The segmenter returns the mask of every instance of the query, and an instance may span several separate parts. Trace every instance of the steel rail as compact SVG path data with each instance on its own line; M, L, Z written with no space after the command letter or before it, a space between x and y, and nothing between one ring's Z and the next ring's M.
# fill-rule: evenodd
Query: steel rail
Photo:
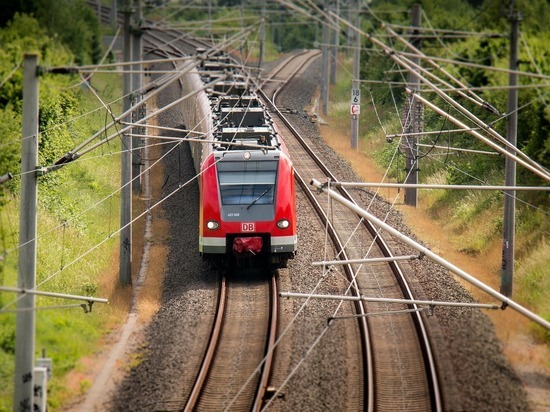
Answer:
M433 410L439 411L443 410L443 404L441 392L439 384L437 368L434 355L432 351L430 341L424 319L419 311L416 311L411 314L419 338L426 367L427 377L429 384L431 401ZM329 180L334 181L338 180L318 157L307 143L301 138L299 133L277 108L274 101L270 101L266 95L260 90L257 92L264 97L268 102L271 108L294 135L311 158L316 162L318 166ZM389 265L397 280L403 292L406 299L414 300L414 297L403 272L399 265L394 261L390 261ZM371 223L367 220L363 219L363 224L373 237L379 248L386 257L393 257L390 248ZM342 188L338 188L343 197L356 204L349 192ZM410 305L416 309L416 305ZM369 394L372 393L369 389ZM281 87L278 92L283 88Z
M255 412L261 411L267 392L272 369L275 351L275 343L277 339L279 299L276 277L273 273L271 277L270 294L271 303L269 335L266 347L266 352L256 395L253 406L251 410Z
M218 302L216 316L208 345L195 383L185 406L184 411L189 412L193 411L199 399L212 364L223 326L223 320L226 308L227 286L225 277L222 273L220 281L220 293L218 298Z
M362 353L364 377L367 386L366 395L364 398L364 408L368 411L374 411L374 371L373 354L366 316L362 316L358 318L358 325L359 331L362 341L361 347ZM340 256L342 260L349 260L344 245L338 235L329 218L311 190L311 186L305 181L297 171L295 171L295 180L302 189L321 221L323 225L327 228L328 234L337 250L341 252ZM290 124L275 105L276 94L281 91L284 87L309 61L318 55L314 55L300 64L297 69L293 71L289 79L285 81L283 86L275 90L271 99L260 88L257 93L263 97L271 108L283 121L300 141L304 139L298 138L299 134ZM355 278L352 265L350 263L342 265L347 278L351 285L350 289L352 294L360 297L360 289ZM361 300L354 302L355 308L357 314L366 315L366 310L365 306ZM304 52L293 57L296 58L303 56Z
M362 350L363 368L367 389L364 404L365 410L370 412L374 411L374 366L372 344L366 317L366 308L362 301L354 301L356 313L363 316L358 318L358 326L362 342L361 346ZM342 260L349 260L343 243L339 237L329 218L315 196L310 187L297 171L295 174L295 180L302 189L323 224L327 229L328 234L336 250L341 251L340 256ZM354 297L360 298L360 289L357 283L351 263L345 263L343 267L346 277L350 283L351 287L349 288Z

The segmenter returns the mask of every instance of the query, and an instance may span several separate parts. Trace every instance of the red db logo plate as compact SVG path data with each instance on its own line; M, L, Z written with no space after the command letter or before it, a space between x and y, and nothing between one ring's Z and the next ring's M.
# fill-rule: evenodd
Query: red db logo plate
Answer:
M242 228L242 232L254 232L255 230L255 223L242 223L241 228Z

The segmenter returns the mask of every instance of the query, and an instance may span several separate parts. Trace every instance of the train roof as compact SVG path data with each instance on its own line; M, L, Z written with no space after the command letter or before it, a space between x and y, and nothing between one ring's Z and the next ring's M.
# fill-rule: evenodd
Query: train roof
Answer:
M214 106L219 107L241 107L245 108L256 107L264 107L256 95L252 94L244 94L242 95L229 95L221 96L213 102Z
M214 157L217 161L221 160L222 161L257 161L274 160L278 160L281 156L281 150L261 151L257 151L243 150L241 151L230 151L232 152L222 151L214 152Z
M223 143L218 144L214 143L214 149L223 151L240 150L273 150L280 147L280 143L276 134L270 125L255 127L223 127L214 134L214 139ZM225 145L224 143L235 143L232 145Z

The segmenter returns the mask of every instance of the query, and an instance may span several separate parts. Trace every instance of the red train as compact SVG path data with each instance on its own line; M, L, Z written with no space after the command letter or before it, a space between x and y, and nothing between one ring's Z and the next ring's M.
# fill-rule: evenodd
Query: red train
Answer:
M218 266L268 265L272 268L285 267L289 259L294 257L297 247L297 236L294 169L285 146L267 112L256 96L240 85L236 89L229 86L229 82L222 82L219 88L208 92L212 117L212 139L200 144L200 149L193 149L194 157L200 156L200 163L194 160L200 175L200 204L199 251L202 257Z

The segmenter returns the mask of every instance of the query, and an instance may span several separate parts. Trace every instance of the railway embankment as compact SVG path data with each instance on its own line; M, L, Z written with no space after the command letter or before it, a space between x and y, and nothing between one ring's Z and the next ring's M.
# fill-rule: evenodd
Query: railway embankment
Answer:
M533 410L550 410L550 345L536 338L533 334L533 324L529 320L510 310L505 311L491 311L487 313L493 324L503 353L518 375L526 391ZM404 205L402 195L395 189L381 189L378 194L391 202L398 195L397 207L403 214L404 220L418 238L443 257L477 277L498 291L501 259L501 242L496 238L480 253L466 253L458 237L452 233L453 227L433 218L420 197L420 207L414 208ZM366 143L356 151L349 149L349 137L342 132L347 126L328 116L319 130L323 139L341 158L345 159L355 172L365 181L382 182L383 172L370 155L366 155L368 148ZM463 285L478 300L487 299L482 293L466 284ZM449 210L442 214L450 214ZM530 254L526 250L524 254Z

